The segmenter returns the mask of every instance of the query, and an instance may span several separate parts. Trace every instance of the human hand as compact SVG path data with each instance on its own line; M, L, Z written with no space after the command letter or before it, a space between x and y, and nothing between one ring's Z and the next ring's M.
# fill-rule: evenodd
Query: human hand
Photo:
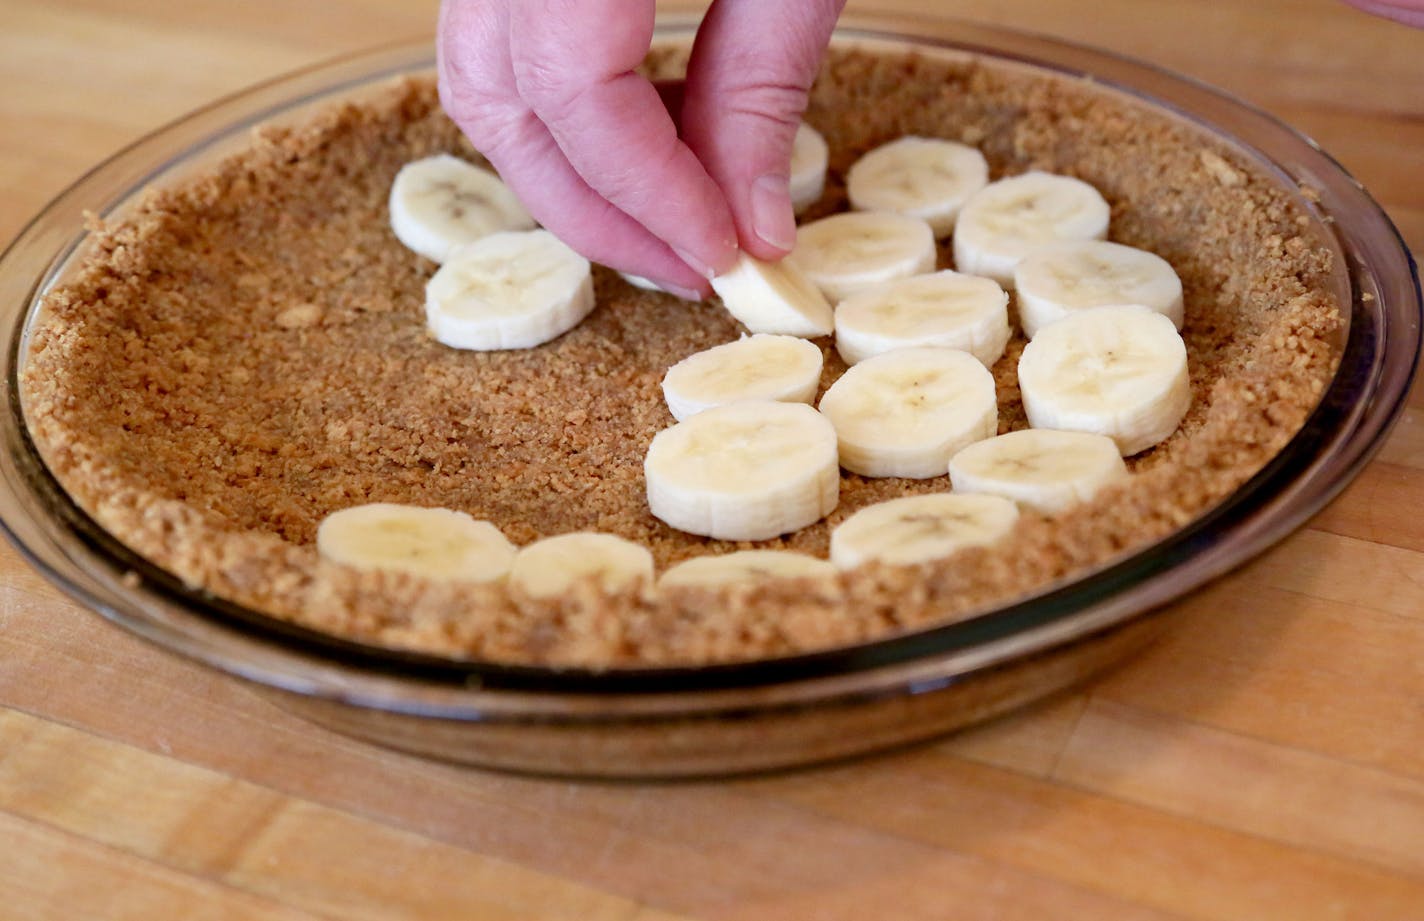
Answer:
M591 260L656 280L684 297L705 295L709 277L731 267L739 248L762 259L779 259L794 245L795 224L787 186L791 145L808 91L844 0L715 0L695 39L680 111L681 132L654 86L635 72L652 42L655 0L443 0L437 44L441 100L448 113L499 172L537 220Z
M1367 12L1390 18L1403 23L1417 27L1424 27L1424 0L1345 0L1349 4Z

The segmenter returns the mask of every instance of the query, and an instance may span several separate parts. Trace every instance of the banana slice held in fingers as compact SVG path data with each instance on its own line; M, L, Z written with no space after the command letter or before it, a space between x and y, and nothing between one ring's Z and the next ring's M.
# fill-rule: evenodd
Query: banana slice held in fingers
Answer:
M605 592L633 591L640 586L653 584L654 562L648 549L640 544L613 535L593 532L576 532L543 539L521 548L514 558L508 579L509 589L528 598L545 599L562 595L578 582L585 580L595 581Z
M808 405L768 401L743 401L707 410L656 434L646 455L644 469L650 513L674 528L693 534L727 540L764 540L806 527L833 511L839 500L840 477L836 459L836 434L829 421Z
M1001 496L1048 515L1054 515L1078 503L1088 501L1103 487L1127 478L1129 474L1115 442L1103 435L1042 429L1026 429L984 440L964 448L951 459L948 470L953 488L957 493L982 493Z
M1017 263L1035 251L1051 244L1106 238L1111 209L1100 193L1089 184L1074 178L1041 172L1032 172L991 183L972 197L962 208L954 231L953 248L956 269L965 273L990 277L1007 287L1012 287Z
M1018 507L1010 500L990 495L939 493L896 499L870 506L855 513L833 530L830 539L830 560L838 569L850 569L874 561L892 565L913 565L941 559L968 547L992 545L1012 532L1019 516Z
M374 503L344 509L326 516L318 527L316 542L319 555L338 563L368 571L399 571L432 579L486 582L505 578L513 561L516 549L492 523L476 520L466 513L443 508L428 508L389 503Z
M823 578L835 575L838 570L825 560L796 552L772 550L748 550L715 556L697 557L670 567L660 578L658 584L661 589L686 586L710 587L737 584L750 584L778 579Z
M833 304L872 286L934 270L937 256L933 234L928 224L922 219L889 213L856 212L837 214L798 227L795 247L786 261L795 265Z
M969 352L988 367L1002 356L1011 334L1008 319L1008 294L992 279L944 271L891 282L857 294L841 302L835 310L836 347L843 360L850 365L896 349L929 346L952 348Z
M388 205L392 231L406 247L433 261L443 263L455 249L495 232L531 229L537 225L514 194L495 173L448 154L440 154L406 164L397 174L391 188Z
M965 202L988 183L988 164L982 153L973 147L946 140L910 136L887 143L867 153L854 163L847 174L847 192L851 206L858 211L894 212L925 220L938 238L948 237Z
M966 446L994 435L997 429L997 406L994 377L974 356L966 352L941 348L916 348L884 353L856 364L837 380L822 398L819 409L836 429L841 467L863 476L926 479L945 475L950 457Z
M668 407L675 419L682 421L713 407L748 399L809 403L814 399L822 371L823 354L815 344L797 337L759 334L747 337L694 354L673 366L664 377L662 387Z
M712 279L711 285L730 314L751 332L812 338L829 335L834 329L833 308L814 284L791 261L765 262L742 252L733 269Z
M794 211L799 214L817 202L823 194L829 156L828 146L823 136L804 121L799 124L794 140L790 164L789 191Z
M547 342L573 328L591 312L595 305L590 263L546 230L495 233L455 251L429 281L426 288L426 319L433 338L450 347L475 350L527 349Z
M1192 401L1185 344L1169 318L1141 306L1095 308L1078 312L1041 329L1023 351L1017 371L1026 414L1032 427L1096 433L1113 438L1124 458L1145 450L1168 438L1180 424Z
M1106 241L1085 241L1056 245L1033 253L1020 262L1014 273L1019 318L1026 336L1030 339L1043 327L1074 312L1103 306L1138 305L1147 307L1168 317L1177 329L1181 329L1184 319L1183 285L1170 263L1153 253Z

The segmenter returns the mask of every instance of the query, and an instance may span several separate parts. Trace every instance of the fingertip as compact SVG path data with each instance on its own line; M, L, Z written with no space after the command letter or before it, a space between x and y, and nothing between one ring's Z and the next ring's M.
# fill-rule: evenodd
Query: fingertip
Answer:
M704 285L702 289L692 288L685 288L681 286L669 283L665 283L661 285L664 291L682 299L693 302L699 302L706 299L710 293L710 286Z
M671 247L676 256L692 270L696 275L705 280L709 280L732 269L735 264L739 248L735 238L728 237L713 248L696 251L678 246Z

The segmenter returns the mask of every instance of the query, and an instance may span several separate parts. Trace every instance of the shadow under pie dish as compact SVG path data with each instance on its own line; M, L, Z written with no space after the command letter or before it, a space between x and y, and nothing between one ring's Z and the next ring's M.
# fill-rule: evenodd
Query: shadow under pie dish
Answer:
M902 134L942 135L983 148L997 177L1039 167L1090 180L1113 204L1113 238L1165 256L1184 278L1194 407L1175 437L1136 459L1130 484L1061 519L1027 518L1005 551L969 551L931 568L859 571L826 588L802 584L648 597L587 592L542 606L516 605L498 590L347 571L317 559L310 540L321 515L367 500L450 506L496 522L517 543L579 529L613 531L649 546L660 565L732 547L678 534L647 515L640 466L649 438L671 422L656 386L666 368L692 352L736 338L736 325L714 304L688 306L598 272L598 308L579 328L532 352L478 354L448 350L424 337L420 292L432 268L393 240L382 210L393 173L406 161L444 149L474 158L435 104L425 48L380 52L296 76L219 105L142 143L72 189L46 215L88 205L105 220L78 248L65 227L52 270L17 308L10 380L27 418L6 461L6 522L31 556L92 605L171 648L304 696L287 702L344 729L443 756L532 770L668 774L756 768L824 758L917 737L987 715L1087 674L1148 630L1138 615L1244 560L1318 510L1368 455L1397 409L1418 344L1418 302L1406 255L1380 212L1327 158L1269 119L1174 77L1092 52L976 27L926 21L914 38L843 29L806 113L832 144L827 192L808 217L843 209L843 174L860 152ZM834 523L871 502L949 484L846 477ZM994 368L1004 430L1024 425L1013 374L1022 336ZM825 556L827 521L788 537L786 545ZM844 367L829 349L823 389ZM34 227L6 259L25 258ZM676 51L652 62L676 70Z

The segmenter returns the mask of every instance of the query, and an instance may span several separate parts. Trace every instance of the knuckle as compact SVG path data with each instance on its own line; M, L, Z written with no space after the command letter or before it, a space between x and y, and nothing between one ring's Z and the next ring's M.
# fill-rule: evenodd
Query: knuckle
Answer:
M558 118L577 108L580 100L590 87L590 80L575 73L555 59L542 55L516 58L514 62L514 79L516 90L521 98L533 109L552 118Z
M803 113L807 100L807 88L797 83L778 79L773 75L746 74L738 78L728 87L729 109L735 113L781 125L794 124Z

